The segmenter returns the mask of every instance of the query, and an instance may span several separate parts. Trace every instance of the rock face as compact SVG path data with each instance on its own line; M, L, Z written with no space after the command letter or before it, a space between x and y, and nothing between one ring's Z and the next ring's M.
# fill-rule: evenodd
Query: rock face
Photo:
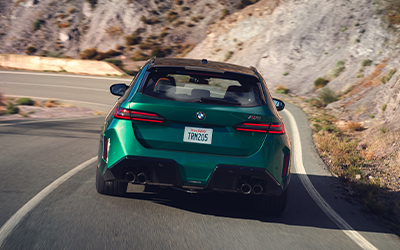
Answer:
M400 81L399 73L395 73L384 85L381 79L397 69L399 65L398 34L395 29L389 29L385 18L384 5L378 5L372 0L337 1L321 0L263 0L239 12L234 14L222 21L210 26L207 37L189 53L187 57L204 58L230 62L247 66L253 65L262 73L272 90L280 85L288 88L292 94L308 96L318 96L318 91L313 82L320 77L329 80L328 87L344 97L343 99L328 106L339 118L359 120L368 123L375 116L375 123L384 121L389 128L398 130L400 117L399 104ZM382 108L386 103L386 109L383 113Z
M132 34L140 28L141 43L147 43L148 47L155 46L159 49L163 49L172 46L198 43L205 38L207 28L210 23L218 21L223 9L231 13L237 10L236 5L240 0L222 0L218 1L200 0L186 0L182 1L172 0L73 0L67 1L45 0L0 0L0 53L26 54L28 45L37 49L36 55L40 54L50 56L67 56L79 58L79 53L88 48L95 48L103 53L120 45L125 46L125 37ZM135 51L140 51L138 45L128 48L123 52L129 57Z

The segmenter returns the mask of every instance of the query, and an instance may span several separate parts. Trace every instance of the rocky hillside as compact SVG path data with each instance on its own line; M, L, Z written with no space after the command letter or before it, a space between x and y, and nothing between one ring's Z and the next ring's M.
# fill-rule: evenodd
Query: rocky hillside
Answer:
M322 84L335 91L340 96L341 100L328 106L339 118L358 120L367 125L380 123L393 130L399 130L400 111L399 113L400 72L396 72L400 62L399 47L400 2L392 0L383 1L367 0L337 1L320 0L263 0L229 16L225 19L210 26L207 37L189 53L188 57L202 58L203 57L245 65L254 65L259 69L273 89L279 86L289 89L290 93L309 97L318 96L320 89L315 86L315 80L322 78Z
M217 1L207 0L84 0L0 0L0 53L28 54L60 57L65 56L89 59L102 59L119 55L138 60L146 59L152 55L161 56L175 56L183 53L205 38L207 29L210 24L215 22L251 3L251 0L221 0Z
M123 0L62 0L0 0L0 53L26 54L102 60L109 57L120 59L127 65L134 60L144 60L152 56L183 56L231 62L247 66L254 65L260 70L273 90L279 86L293 94L318 98L321 86L326 85L340 96L340 100L327 106L340 118L359 121L366 125L383 126L391 130L399 130L399 110L400 74L397 70L400 58L399 49L400 2L396 0L360 0L342 1L320 0Z

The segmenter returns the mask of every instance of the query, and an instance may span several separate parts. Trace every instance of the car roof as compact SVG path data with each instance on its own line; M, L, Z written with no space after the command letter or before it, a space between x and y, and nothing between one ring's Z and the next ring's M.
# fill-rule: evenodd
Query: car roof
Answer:
M246 67L233 64L225 63L221 62L209 61L206 59L198 60L200 59L166 58L153 58L150 62L150 67L184 67L191 70L206 71L218 71L222 73L227 72L237 73L242 74L249 75L258 78L256 71L254 67Z

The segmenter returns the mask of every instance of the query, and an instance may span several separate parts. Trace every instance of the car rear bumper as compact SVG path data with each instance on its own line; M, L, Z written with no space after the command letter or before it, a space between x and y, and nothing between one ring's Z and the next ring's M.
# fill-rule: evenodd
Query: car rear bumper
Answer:
M289 181L290 175L283 180L282 184L278 183L272 175L265 169L244 166L224 165L217 165L210 177L206 185L192 185L182 182L178 165L174 160L158 158L141 157L127 156L122 159L111 168L106 168L105 172L103 176L104 180L113 180L131 182L135 184L140 184L166 186L174 187L179 189L195 191L217 191L243 193L248 194L252 193L266 195L280 195L288 185Z

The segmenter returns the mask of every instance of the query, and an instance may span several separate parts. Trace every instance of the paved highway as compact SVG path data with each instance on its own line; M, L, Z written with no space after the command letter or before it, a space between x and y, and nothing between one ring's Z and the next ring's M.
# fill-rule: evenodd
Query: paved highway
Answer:
M256 214L251 208L248 196L219 194L187 194L172 190L161 193L144 192L140 186L129 186L127 198L98 195L94 186L99 133L104 116L56 120L37 120L0 122L0 224L0 249L7 249L400 249L400 239L382 226L371 216L365 213L358 204L349 203L336 187L338 180L331 176L318 156L311 140L311 132L306 115L295 106L288 104L286 109L281 113L291 135L294 148L292 167L291 189L288 207L282 216L271 216ZM109 86L116 82L129 83L129 79L122 79L8 71L0 71L0 94L56 99L73 104L91 107L107 113L117 98L109 93Z

